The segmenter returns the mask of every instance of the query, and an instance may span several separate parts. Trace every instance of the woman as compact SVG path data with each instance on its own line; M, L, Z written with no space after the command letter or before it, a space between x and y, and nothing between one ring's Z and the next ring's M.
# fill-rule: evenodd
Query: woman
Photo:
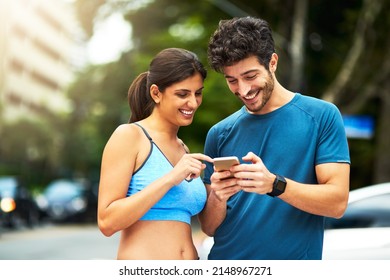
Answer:
M205 167L204 160L212 162L211 158L202 154L190 154L186 146L177 136L179 128L191 124L195 112L202 102L203 83L207 73L202 64L193 53L183 49L171 48L161 51L152 61L148 71L139 75L130 86L128 94L131 116L129 123L121 125L115 130L106 145L102 159L98 209L98 225L103 234L109 236L121 230L121 235L117 259L198 259L198 255L192 239L191 218L203 209L206 199L206 189L199 176Z

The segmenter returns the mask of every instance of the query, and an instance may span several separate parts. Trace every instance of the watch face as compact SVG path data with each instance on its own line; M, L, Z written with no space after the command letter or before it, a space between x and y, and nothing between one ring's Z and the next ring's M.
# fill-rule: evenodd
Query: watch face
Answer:
M277 183L275 187L278 190L282 192L284 192L286 187L286 182L284 178L280 176L277 176Z
M283 176L278 175L277 174L274 182L273 187L273 188L272 192L268 193L269 196L273 197L281 195L283 193L284 193L286 186L286 181Z
M278 182L276 186L276 189L280 191L284 191L285 185L283 182L279 181Z

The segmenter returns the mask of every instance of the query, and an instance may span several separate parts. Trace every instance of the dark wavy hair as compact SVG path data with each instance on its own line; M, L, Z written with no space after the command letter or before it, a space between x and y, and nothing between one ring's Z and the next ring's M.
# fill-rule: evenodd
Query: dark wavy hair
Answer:
M153 83L158 86L160 92L164 92L166 88L174 84L182 81L198 73L202 76L203 80L207 77L207 71L196 55L192 52L181 48L168 48L159 52L151 62L149 66L149 71L141 73L131 84L128 91L128 100L131 112L129 123L136 122L145 118L151 114L155 104L150 95L150 88Z
M233 65L241 60L249 57L255 55L261 65L262 65L268 70L271 57L275 50L274 41L272 35L272 31L269 25L265 20L248 16L248 17L235 18L228 20L222 20L220 21L217 29L211 37L208 46L208 60L211 68L218 72L222 73L223 67Z

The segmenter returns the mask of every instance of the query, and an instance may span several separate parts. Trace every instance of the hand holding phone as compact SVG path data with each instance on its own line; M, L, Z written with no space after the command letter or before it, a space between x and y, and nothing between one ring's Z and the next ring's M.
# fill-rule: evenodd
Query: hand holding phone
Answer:
M222 171L229 170L231 166L239 164L241 164L236 156L229 156L227 157L218 157L213 159L214 164L216 171Z

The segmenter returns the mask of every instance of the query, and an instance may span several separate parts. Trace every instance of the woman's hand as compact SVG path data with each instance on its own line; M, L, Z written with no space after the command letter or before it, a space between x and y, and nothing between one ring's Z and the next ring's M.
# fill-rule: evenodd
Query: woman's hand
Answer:
M182 181L186 179L188 180L196 178L200 176L201 172L205 169L206 165L203 161L213 162L212 158L206 155L199 153L192 153L188 154L184 154L177 164L175 166L171 172L173 179L173 185L179 185Z

